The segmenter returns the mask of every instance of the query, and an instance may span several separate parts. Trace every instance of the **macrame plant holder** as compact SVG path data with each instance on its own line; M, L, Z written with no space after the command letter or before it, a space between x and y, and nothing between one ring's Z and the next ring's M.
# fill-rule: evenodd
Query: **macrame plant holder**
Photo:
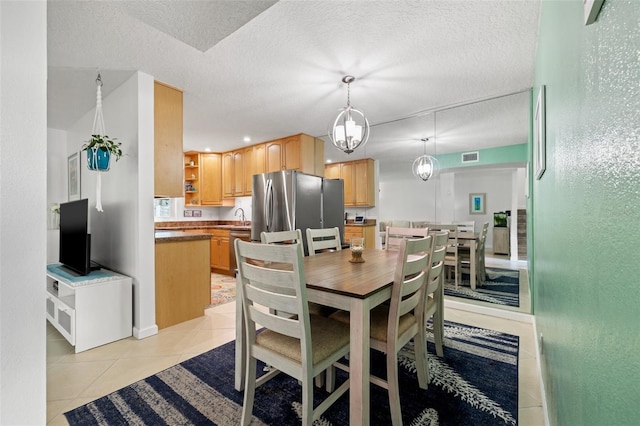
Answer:
M110 154L108 151L100 149L89 149L87 152L87 166L91 171L105 172L109 170L110 166ZM102 97L101 93L102 81L99 73L96 82L97 87L96 102L96 107L93 125L92 135L99 135L103 136L106 134L102 110ZM96 190L96 211L103 212L101 197L101 177L102 173L97 173Z

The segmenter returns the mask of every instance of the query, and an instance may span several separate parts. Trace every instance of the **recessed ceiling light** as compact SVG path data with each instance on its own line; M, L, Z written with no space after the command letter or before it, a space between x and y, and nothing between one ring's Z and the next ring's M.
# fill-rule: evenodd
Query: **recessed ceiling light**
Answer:
M328 159L327 159L326 163L332 163L332 160Z
M249 136L245 136L243 139L244 142L247 143L251 142L251 138Z
M207 152L211 152L211 149L209 148L205 148L205 150L203 151Z

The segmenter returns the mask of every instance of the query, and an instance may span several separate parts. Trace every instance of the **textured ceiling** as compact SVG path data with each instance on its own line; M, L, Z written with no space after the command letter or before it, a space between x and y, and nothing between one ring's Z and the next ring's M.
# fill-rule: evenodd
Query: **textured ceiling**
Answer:
M340 79L348 73L358 78L351 86L351 104L365 112L372 126L370 142L347 158L352 159L367 156L380 159L383 172L396 164L410 163L424 148L419 139L433 136L433 110L447 109L437 113L436 144L427 149L443 153L526 142L528 130L529 93L497 98L493 97L526 90L532 83L540 0L346 1L112 1L48 1L49 127L65 129L95 105L95 71L101 70L104 97L137 69L184 90L184 149L223 151L242 146L245 135L258 142L301 132L324 137L329 124L346 101L346 88ZM337 162L348 157L327 145L325 156ZM493 100L452 108L447 108L483 99Z

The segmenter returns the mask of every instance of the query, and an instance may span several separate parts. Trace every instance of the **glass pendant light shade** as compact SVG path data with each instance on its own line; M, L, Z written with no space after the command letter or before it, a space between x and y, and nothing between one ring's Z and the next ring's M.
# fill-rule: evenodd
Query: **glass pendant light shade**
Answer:
M369 125L368 121L362 112L349 106L342 108L333 123L332 129L329 130L329 136L334 146L348 154L352 152L357 148L365 144L369 136Z
M437 159L434 157L426 154L426 143L428 140L428 138L421 139L424 143L424 154L420 156L415 159L412 165L412 171L414 176L423 181L427 181L432 178L435 177L439 169L439 165Z
M341 108L336 118L333 122L328 132L328 136L335 147L348 154L352 153L355 149L363 145L367 142L369 135L369 122L361 111L354 108L350 105L350 83L356 79L351 76L346 76L341 80L347 84L348 90L347 107Z
M428 180L434 175L435 171L435 159L428 155L422 155L414 160L412 167L413 174L418 178L424 181Z

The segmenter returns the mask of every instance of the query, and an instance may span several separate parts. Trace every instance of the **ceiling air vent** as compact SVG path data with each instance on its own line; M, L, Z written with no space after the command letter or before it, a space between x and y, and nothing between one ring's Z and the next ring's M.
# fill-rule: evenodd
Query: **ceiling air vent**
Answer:
M478 162L479 160L479 153L480 152L476 151L474 152L470 152L462 153L461 156L461 162L463 163Z

